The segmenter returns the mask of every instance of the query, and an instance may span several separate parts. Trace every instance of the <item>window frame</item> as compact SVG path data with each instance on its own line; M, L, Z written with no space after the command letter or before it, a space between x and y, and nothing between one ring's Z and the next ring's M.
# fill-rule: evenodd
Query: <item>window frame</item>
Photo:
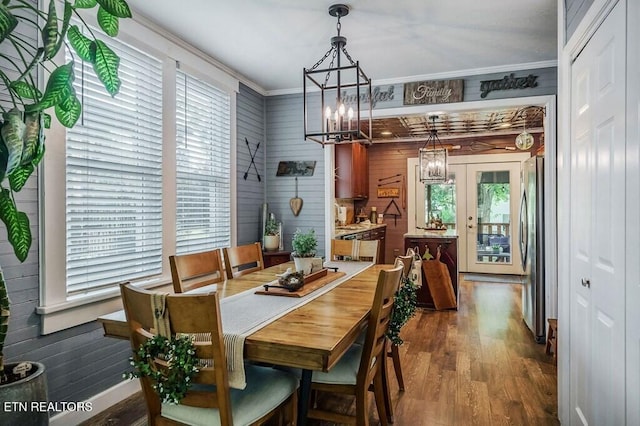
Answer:
M162 273L158 276L135 282L146 289L170 285L171 281L168 255L175 253L176 237L176 177L175 173L176 155L176 70L179 64L181 70L216 87L230 95L230 116L231 242L236 241L236 168L236 96L239 89L239 80L230 74L217 62L158 27L148 22L130 19L121 21L119 40L148 53L162 61L162 102L163 178L162 216L163 236ZM122 309L119 289L117 285L86 295L67 296L66 274L65 173L66 130L54 118L50 129L46 130L47 148L38 177L40 216L39 220L40 256L40 304L35 311L41 315L41 334L48 334L95 320L100 316ZM83 17L89 25L96 26L96 18L85 12ZM64 62L64 52L60 52L59 63Z

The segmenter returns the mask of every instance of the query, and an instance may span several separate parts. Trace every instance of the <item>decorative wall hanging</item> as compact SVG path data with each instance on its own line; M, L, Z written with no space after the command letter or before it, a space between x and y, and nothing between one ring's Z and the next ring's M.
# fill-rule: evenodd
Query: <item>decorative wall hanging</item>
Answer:
M249 171L250 171L252 165L256 173L259 182L261 181L261 177L258 171L257 167L255 163L255 157L258 151L260 144L260 142L257 143L256 147L254 152L252 154L251 148L248 141L246 137L245 138L245 142L248 148L251 159L251 160L246 172L244 174L244 180L247 180Z
M280 161L278 165L276 176L313 176L316 164L316 161Z
M298 177L295 177L295 197L291 198L289 202L290 203L290 207L293 213L296 218L298 216L302 208L303 204L303 199L298 197Z

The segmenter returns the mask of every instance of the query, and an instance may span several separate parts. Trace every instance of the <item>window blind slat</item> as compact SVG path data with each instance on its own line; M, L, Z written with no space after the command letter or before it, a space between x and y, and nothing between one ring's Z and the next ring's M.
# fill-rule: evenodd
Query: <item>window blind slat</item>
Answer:
M68 294L97 290L116 283L161 274L162 267L162 61L112 38L108 44L120 57L120 76L122 83L118 96L110 97L92 71L87 71L82 61L75 60L74 70L77 76L74 87L83 105L83 115L74 128L67 130L66 159L66 273ZM69 51L66 60L72 59Z
M177 188L176 225L176 253L181 254L214 249L230 245L230 147L231 143L230 114L230 100L229 95L179 70L176 85L177 92L176 123L176 170Z

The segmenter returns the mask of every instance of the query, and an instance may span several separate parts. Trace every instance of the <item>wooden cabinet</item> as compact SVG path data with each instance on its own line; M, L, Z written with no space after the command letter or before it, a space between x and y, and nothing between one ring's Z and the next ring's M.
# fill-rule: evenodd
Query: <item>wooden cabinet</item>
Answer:
M287 262L291 259L291 251L263 251L263 257L265 268L273 266Z
M386 264L385 257L385 252L386 230L385 226L383 227L374 229L369 232L369 240L378 240L378 254L377 259L378 259L377 263L382 264Z
M348 144L340 144L335 146L335 157L336 173L335 194L336 198L359 199L363 199L368 197L368 154L367 147L358 143L350 143Z
M420 255L424 254L427 248L431 254L435 257L437 253L438 246L441 246L441 256L440 261L446 264L448 270L450 275L456 300L456 303L459 299L458 281L457 248L457 238L447 237L442 238L436 237L405 237L405 253L408 248L418 248ZM422 275L422 285L417 292L417 305L424 308L436 309L423 270Z

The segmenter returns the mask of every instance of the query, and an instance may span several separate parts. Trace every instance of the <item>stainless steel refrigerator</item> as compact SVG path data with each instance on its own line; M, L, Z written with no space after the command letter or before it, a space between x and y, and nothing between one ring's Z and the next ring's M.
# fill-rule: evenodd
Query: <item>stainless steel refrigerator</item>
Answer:
M542 156L534 156L524 162L522 177L522 195L520 211L520 237L519 246L525 278L522 291L522 301L523 319L535 338L536 342L541 343L545 341L545 287L544 264L544 176L543 172L544 162Z

